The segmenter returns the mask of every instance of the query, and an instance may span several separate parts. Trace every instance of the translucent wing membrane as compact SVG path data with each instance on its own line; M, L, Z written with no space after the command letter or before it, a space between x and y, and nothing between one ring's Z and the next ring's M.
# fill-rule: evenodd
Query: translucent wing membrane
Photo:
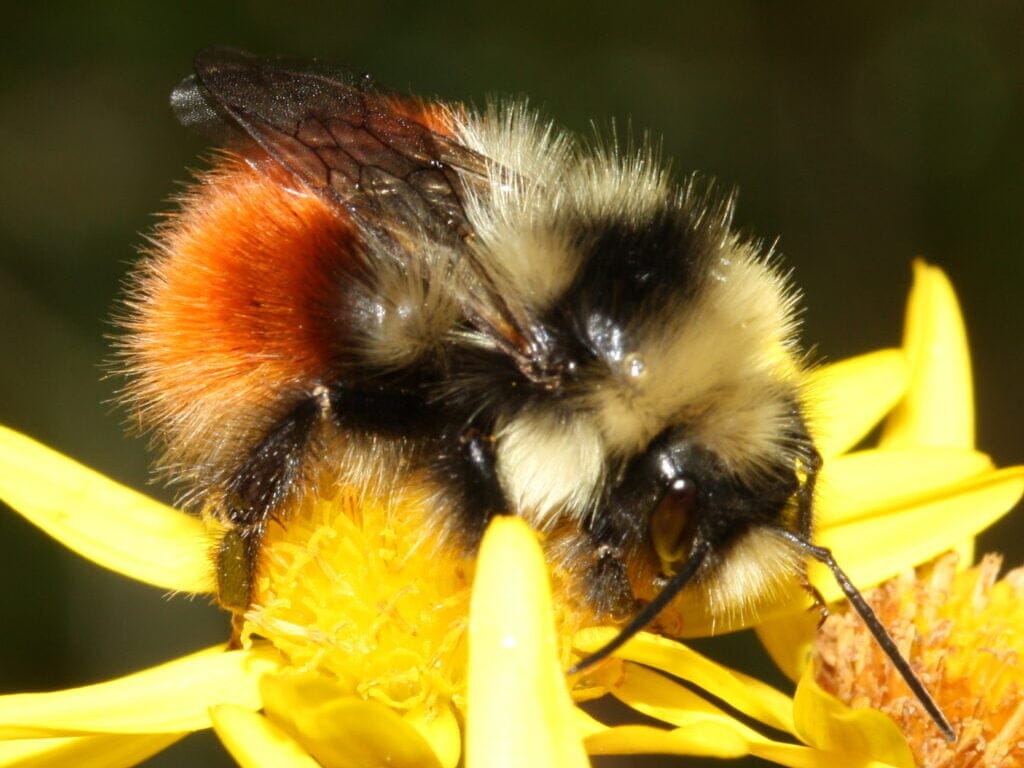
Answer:
M171 97L181 122L216 134L218 121L245 134L313 190L350 210L365 225L392 231L396 225L415 223L437 237L446 227L463 236L469 231L461 201L461 180L455 169L471 176L486 177L486 160L442 133L446 118L443 107L428 107L411 102L404 103L377 90L371 79L337 66L279 58L261 58L231 49L213 48L201 52L195 61L196 74L182 82Z

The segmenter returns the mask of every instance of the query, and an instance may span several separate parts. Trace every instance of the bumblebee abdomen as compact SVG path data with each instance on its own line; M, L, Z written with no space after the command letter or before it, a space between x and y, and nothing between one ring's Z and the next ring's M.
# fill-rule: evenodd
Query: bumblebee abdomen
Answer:
M159 427L171 460L191 465L216 463L247 444L292 405L293 398L306 397L318 383L335 377L348 337L345 282L360 261L352 224L343 213L297 185L284 170L269 161L260 166L227 156L186 195L182 209L159 228L151 254L136 273L127 304L126 363L131 382L126 393L144 427Z

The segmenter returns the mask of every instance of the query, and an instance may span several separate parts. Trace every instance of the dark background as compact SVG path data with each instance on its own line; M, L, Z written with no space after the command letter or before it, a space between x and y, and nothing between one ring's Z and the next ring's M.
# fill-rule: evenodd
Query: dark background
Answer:
M948 270L963 300L975 356L980 446L1003 464L1023 461L1019 295L1024 284L1024 134L1024 54L1020 41L1024 15L1018 2L912 4L730 3L631 3L603 11L591 2L559 5L384 2L281 3L257 0L222 4L49 3L45 11L5 8L0 78L0 420L134 486L147 483L147 456L142 441L125 438L100 363L109 356L110 311L136 249L205 144L177 126L166 97L200 47L214 43L349 62L395 89L481 103L487 94L527 94L562 124L582 132L613 117L661 137L678 173L699 169L741 189L737 223L769 239L780 236L780 248L806 292L805 340L829 360L899 342L911 258L921 254ZM0 514L3 631L0 635L0 692L97 682L223 639L226 622L200 601L165 600L160 592L119 578L69 554L12 514ZM225 759L205 736L152 761L151 766L222 765ZM1021 524L1010 520L986 536L983 545L1022 561ZM748 658L756 652L729 639L704 642L702 648Z

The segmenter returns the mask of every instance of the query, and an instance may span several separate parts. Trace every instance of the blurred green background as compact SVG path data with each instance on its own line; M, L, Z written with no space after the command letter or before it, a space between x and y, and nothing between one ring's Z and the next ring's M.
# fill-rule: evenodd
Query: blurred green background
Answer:
M559 122L580 132L615 118L661 137L678 173L698 169L740 189L738 224L779 244L806 295L805 339L825 360L898 343L912 256L923 255L948 270L962 298L975 355L980 446L1003 464L1024 461L1020 296L1024 283L1024 45L1024 13L1019 2L884 4L729 2L590 4L345 2L280 3L256 0L245 3L55 3L6 7L0 73L0 420L134 486L148 483L145 443L125 437L101 364L109 355L110 311L138 246L206 145L176 125L166 101L198 48L213 43L348 62L397 90L481 103L487 94L526 94ZM127 582L71 555L10 513L0 514L3 631L0 635L0 692L89 683L148 665L222 639L227 625L204 601L166 600L159 591ZM199 737L149 763L154 766L227 764L210 738ZM985 536L984 546L1024 560L1019 514ZM743 659L757 653L742 637L702 642L707 651Z

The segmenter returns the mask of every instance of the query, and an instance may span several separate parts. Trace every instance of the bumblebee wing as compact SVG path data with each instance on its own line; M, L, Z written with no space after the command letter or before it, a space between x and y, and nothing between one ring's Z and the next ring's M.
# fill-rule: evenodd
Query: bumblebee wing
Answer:
M471 231L462 206L462 186L467 178L487 179L487 160L445 134L446 108L403 101L377 89L369 77L323 62L261 57L230 49L210 48L200 53L195 62L196 74L182 82L172 95L172 104L182 122L218 137L241 131L312 190L348 210L363 228L378 229L400 237L403 230L419 230L439 239L465 236Z
M512 358L528 377L535 378L547 363L536 358L547 346L537 323L519 308L510 306L465 243L474 234L463 204L470 184L486 190L495 167L488 159L459 143L451 133L456 114L448 107L399 98L378 89L369 76L318 61L300 61L281 57L263 58L233 49L213 48L202 51L195 60L195 75L185 79L172 94L172 105L181 122L221 140L240 134L252 140L307 187L347 212L365 234L397 246L389 249L408 258L420 258L424 238L459 254L456 269L469 272L462 308L468 323Z

